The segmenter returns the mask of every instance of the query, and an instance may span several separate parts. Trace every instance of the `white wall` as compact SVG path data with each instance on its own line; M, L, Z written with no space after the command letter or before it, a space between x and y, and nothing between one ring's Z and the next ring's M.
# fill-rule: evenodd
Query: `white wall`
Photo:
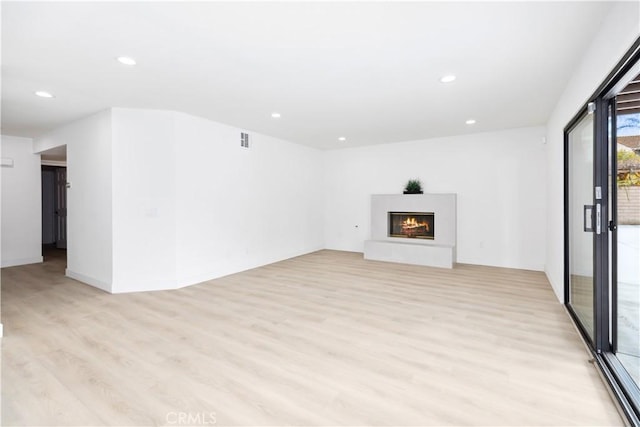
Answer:
M317 250L323 248L322 221L321 159L319 151L251 132L251 149L240 148L240 129L177 112L124 109L113 109L113 144L114 272L113 292L125 292L172 288L189 285Z
M77 121L51 132L36 140L34 144L34 150L42 150L67 144L67 179L72 185L67 191L67 275L107 291L111 291L112 275L112 150L111 111L107 110Z
M176 215L175 150L179 144L174 131L175 113L167 111L112 109L113 140L113 192L113 274L112 293L122 292L176 288Z
M408 178L419 178L426 193L457 193L458 224L457 233L457 262L464 263L542 270L544 263L545 199L544 194L545 159L544 128L535 127L494 132L331 151L325 154L325 242L327 248L359 252L363 251L363 241L370 238L370 194L386 194L401 193Z
M115 108L73 123L40 138L34 145L38 151L67 144L68 178L72 185L68 192L68 275L113 293L169 289L196 283L321 249L323 245L321 153L317 150L251 132L251 149L239 147L240 129L175 112Z
M323 248L323 233L321 152L314 149L251 132L249 150L240 146L240 129L184 114L176 114L176 157L177 271L179 284L184 285L240 271L318 250Z
M563 272L564 266L563 209L563 129L584 104L630 47L640 34L640 11L638 2L622 2L616 4L599 29L591 45L570 79L547 124L547 141L548 139L546 189L547 207L546 254L545 271L559 300L563 301Z
M1 158L13 160L13 167L1 167L1 259L1 266L5 267L42 262L41 237L41 173L40 156L32 152L32 139L7 136L2 135L1 140Z

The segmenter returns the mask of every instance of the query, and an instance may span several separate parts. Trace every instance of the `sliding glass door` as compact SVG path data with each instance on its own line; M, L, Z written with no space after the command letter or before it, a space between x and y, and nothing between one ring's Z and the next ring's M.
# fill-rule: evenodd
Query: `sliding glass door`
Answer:
M596 214L593 201L594 178L594 114L586 114L572 127L567 136L568 178L567 187L568 193L567 208L569 260L568 273L569 299L568 303L578 318L589 339L593 342L594 334L594 243L593 239Z
M591 100L565 129L565 303L591 351L595 365L599 368L631 423L640 425L640 38L629 53L596 92L591 96Z
M635 76L613 99L611 111L615 133L610 142L612 166L611 187L612 222L617 225L612 228L612 288L615 294L613 310L614 316L615 332L612 339L613 349L617 357L636 385L640 385L640 76Z

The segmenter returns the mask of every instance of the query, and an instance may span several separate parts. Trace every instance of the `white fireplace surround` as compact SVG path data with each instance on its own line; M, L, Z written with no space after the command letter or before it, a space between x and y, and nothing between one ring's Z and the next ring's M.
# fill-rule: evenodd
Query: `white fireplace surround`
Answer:
M367 259L447 268L452 268L456 261L456 194L411 194L409 195L372 195L371 202L371 225L372 239L365 241L363 256ZM434 240L396 237L389 237L389 231L388 218L389 212L434 212Z

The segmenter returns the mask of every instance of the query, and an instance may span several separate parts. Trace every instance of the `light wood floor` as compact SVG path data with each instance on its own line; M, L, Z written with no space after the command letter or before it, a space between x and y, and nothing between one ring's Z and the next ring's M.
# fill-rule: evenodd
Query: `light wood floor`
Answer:
M11 425L187 425L281 425L618 425L622 423L576 332L542 273L465 265L450 270L367 261L359 254L331 251L322 251L176 291L110 295L62 276L63 263L58 260L38 265L2 269L2 318L6 334L2 341L2 423Z

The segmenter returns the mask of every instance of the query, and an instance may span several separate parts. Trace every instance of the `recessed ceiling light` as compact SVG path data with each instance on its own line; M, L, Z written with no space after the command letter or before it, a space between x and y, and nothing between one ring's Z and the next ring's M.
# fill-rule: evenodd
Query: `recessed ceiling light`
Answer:
M51 98L55 97L50 93L45 91L36 91L35 94L36 95L43 98Z
M346 137L339 137L338 140L341 141L346 141Z
M136 65L136 61L132 58L122 56L124 57L118 57L117 60L121 63L125 65L133 66Z
M456 80L456 76L454 75L446 75L440 78L440 82L444 83L448 83L452 82Z
M468 125L472 125L476 123L476 120L474 119L470 119L465 122Z
M271 115L272 118L280 118L281 116L281 114L276 112L273 112Z

